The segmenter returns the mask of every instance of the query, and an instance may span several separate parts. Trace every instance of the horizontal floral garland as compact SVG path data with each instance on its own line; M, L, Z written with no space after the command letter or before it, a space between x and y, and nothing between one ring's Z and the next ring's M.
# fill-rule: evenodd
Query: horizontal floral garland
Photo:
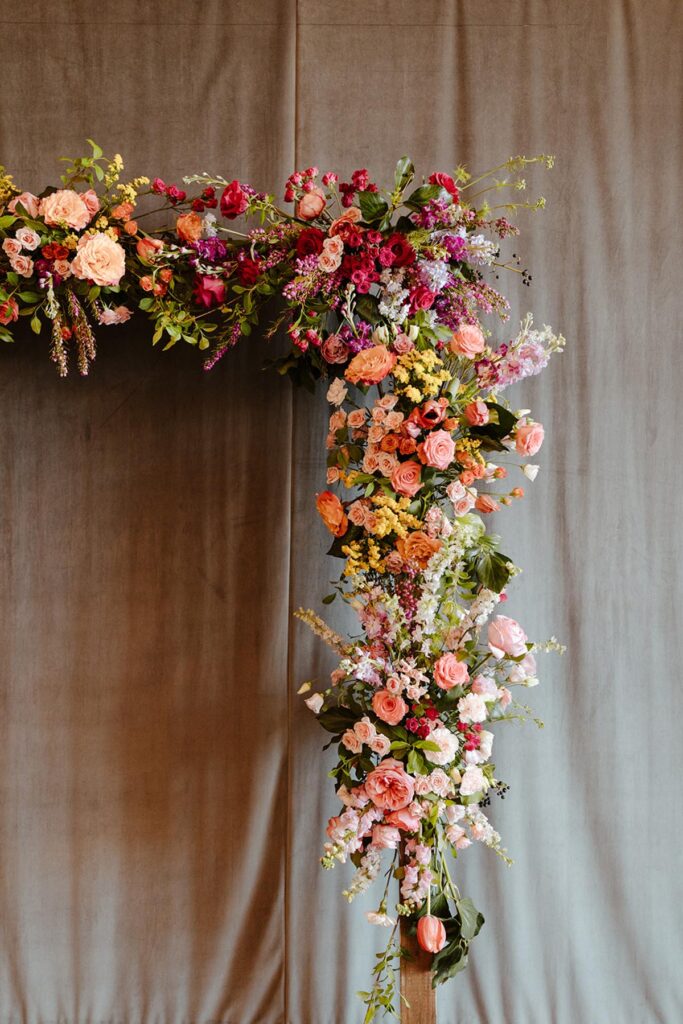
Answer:
M310 609L298 613L340 656L328 688L299 690L338 750L333 775L342 810L329 821L322 865L351 860L356 870L344 894L351 901L385 871L385 888L368 920L391 929L389 941L375 968L364 1020L395 1008L399 917L409 920L422 948L433 954L433 982L441 983L461 971L484 918L453 882L453 860L476 840L510 861L484 809L507 789L492 764L493 723L529 718L531 712L512 697L512 687L536 685L536 651L561 649L555 640L534 644L516 621L497 612L509 581L517 571L482 518L525 495L509 474L533 481L539 468L528 463L544 442L543 426L505 400L508 386L540 372L565 341L548 327L535 328L530 313L512 338L496 346L482 318L508 319L509 303L491 282L505 268L532 280L515 255L502 259L501 243L518 232L506 216L519 207L540 208L544 201L488 205L489 194L527 187L519 173L530 163L552 164L552 157L518 158L474 179L461 167L452 174L435 173L415 187L411 160L399 160L391 189L380 189L362 168L346 182L312 167L291 175L284 200L295 205L292 215L246 184L204 174L185 178L187 190L155 178L121 182L121 157L108 161L94 143L91 156L71 160L60 189L22 193L0 167L0 338L11 342L14 323L25 315L36 333L49 324L51 356L64 376L73 350L80 373L86 374L95 355L93 324L121 324L139 307L153 319L153 343L186 341L204 351L207 370L256 325L264 303L276 295L281 302L266 334L284 327L293 344L275 368L302 384L325 380L331 411L327 441L327 488L317 496L317 508L333 539L330 553L343 561L340 579L323 603L341 598L356 610L362 630L360 638L344 640ZM140 223L157 210L173 212L173 229L145 230ZM224 220L256 219L258 226L241 233L218 222L218 211ZM399 882L395 911L388 910L392 878ZM146 197L157 197L162 205L145 210Z

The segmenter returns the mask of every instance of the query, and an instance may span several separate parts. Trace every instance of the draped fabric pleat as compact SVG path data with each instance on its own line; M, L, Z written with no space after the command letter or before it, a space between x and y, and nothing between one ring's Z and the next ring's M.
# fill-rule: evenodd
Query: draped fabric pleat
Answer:
M566 658L541 663L544 685L528 696L546 729L498 727L494 760L511 793L491 814L517 864L509 870L488 850L469 850L457 863L459 882L487 917L467 971L439 993L439 1024L674 1024L683 1019L679 775L681 623L680 443L683 354L678 312L682 6L675 0L419 0L203 0L1 1L0 6L0 157L22 185L37 188L58 175L57 155L79 153L86 136L125 156L131 174L151 172L171 181L204 168L276 191L294 166L367 167L382 181L402 153L412 154L420 170L493 166L516 152L555 152L552 175L529 174L530 191L548 195L547 211L525 217L519 247L534 283L503 282L516 321L529 309L567 334L570 346L542 376L519 387L514 398L547 426L541 473L523 501L497 518L507 551L526 570L510 589L509 609L535 638L556 634L569 645ZM156 352L144 321L103 332L90 379L57 380L42 337L26 336L0 354L0 1024L354 1024L362 1019L355 991L366 986L372 953L382 939L364 920L370 897L349 908L340 897L350 869L322 873L317 860L325 818L336 808L315 721L294 695L300 681L327 675L331 659L290 615L300 604L317 606L335 571L311 501L324 482L325 401L260 370L267 343L252 336L207 374L194 351ZM328 611L335 628L353 627L334 604Z

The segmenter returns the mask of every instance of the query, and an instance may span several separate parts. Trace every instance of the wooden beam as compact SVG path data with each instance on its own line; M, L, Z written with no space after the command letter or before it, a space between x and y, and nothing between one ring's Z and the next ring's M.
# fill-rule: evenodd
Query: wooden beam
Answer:
M401 993L410 1006L401 1005L401 1024L436 1024L436 994L431 984L431 963L434 957L420 948L415 937L408 934L407 919L401 918L401 944L415 958L411 960L401 959L400 982Z

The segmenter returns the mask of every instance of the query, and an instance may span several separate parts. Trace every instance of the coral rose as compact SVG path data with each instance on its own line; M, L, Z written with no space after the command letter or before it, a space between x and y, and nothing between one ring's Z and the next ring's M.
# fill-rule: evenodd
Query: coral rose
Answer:
M328 490L322 492L317 496L316 505L318 511L324 523L328 529L334 536L339 537L343 536L346 532L348 528L348 520L339 498L330 491Z
M434 680L439 687L444 690L449 690L455 687L466 683L469 678L469 672L466 663L459 661L453 653L448 652L440 657L434 664Z
M412 498L422 487L421 474L422 468L419 463L410 460L397 464L391 474L390 480L392 488L395 492L401 495Z
M483 426L489 422L489 412L488 408L484 402L479 399L468 404L463 410L466 421L471 426Z
M434 954L443 949L446 943L446 932L443 922L437 917L427 914L418 919L417 930L417 940L420 947L425 951Z
M316 218L325 209L326 203L325 197L323 191L318 187L314 187L311 191L304 194L296 205L295 210L296 215L299 219L308 221Z
M430 559L441 547L441 541L430 537L421 530L410 532L406 537L397 539L396 546L399 554L405 561L414 563L421 569L425 569Z
M514 620L508 617L499 615L495 617L489 625L487 637L489 647L495 658L499 659L506 655L513 657L519 657L527 653L526 641L527 637L521 626Z
M416 831L420 823L420 819L417 815L413 813L409 807L405 807L395 811L385 814L384 820L387 824L392 825L404 831Z
M203 226L202 218L195 212L182 214L177 218L176 225L176 233L181 240L187 243L192 243L198 241L201 237Z
M55 191L42 199L40 203L40 212L47 225L54 225L64 224L76 230L83 230L92 218L92 213L81 195L72 190L64 189Z
M396 362L396 355L388 350L384 345L379 344L358 352L347 368L345 373L346 379L355 384L361 383L367 385L378 384L392 371Z
M9 323L18 320L19 308L17 302L12 298L10 298L0 303L0 325L8 325Z
M404 718L408 711L408 707L404 700L399 696L391 693L387 690L379 690L374 695L372 701L372 706L373 710L379 719L390 725L396 725Z
M534 456L540 449L544 439L544 429L541 423L527 424L518 425L515 434L515 447L517 452L523 456Z
M368 775L365 784L365 791L375 805L390 812L402 809L412 802L414 794L414 779L406 773L401 763L394 759L385 759L373 770Z
M422 462L436 469L445 470L453 461L455 453L455 443L451 435L446 431L441 429L432 432L427 437L418 447L418 455Z
M461 355L471 359L482 352L485 347L485 338L481 328L477 325L463 324L453 335L449 343L449 349L455 354Z
M347 361L349 354L349 350L347 344L337 334L331 334L322 343L320 350L322 355L326 362L333 364L341 364Z

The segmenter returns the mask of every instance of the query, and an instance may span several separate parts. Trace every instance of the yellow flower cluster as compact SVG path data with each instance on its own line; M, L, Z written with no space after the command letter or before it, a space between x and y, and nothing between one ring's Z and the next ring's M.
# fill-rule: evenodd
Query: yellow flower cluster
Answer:
M409 400L417 404L438 394L442 385L450 380L451 376L441 360L432 349L423 350L414 349L400 356L393 373L396 383L396 393L405 395Z
M410 501L409 497L402 497L397 500L392 496L380 493L372 497L372 502L375 507L374 515L376 523L373 529L373 534L381 538L393 533L400 537L405 537L410 530L418 529L423 525L421 520L407 511Z
M384 572L384 562L381 556L380 547L372 537L353 541L342 547L342 553L348 557L343 575L348 577L372 569L380 573Z
M72 233L66 235L62 243L67 249L71 250L75 250L78 245L78 236Z
M117 184L116 188L119 194L118 198L120 202L128 202L135 206L138 194L141 189L149 183L149 178L142 176L132 180L130 183L121 183Z
M13 184L12 175L6 173L4 167L0 166L0 210L2 210L7 203L17 191Z

